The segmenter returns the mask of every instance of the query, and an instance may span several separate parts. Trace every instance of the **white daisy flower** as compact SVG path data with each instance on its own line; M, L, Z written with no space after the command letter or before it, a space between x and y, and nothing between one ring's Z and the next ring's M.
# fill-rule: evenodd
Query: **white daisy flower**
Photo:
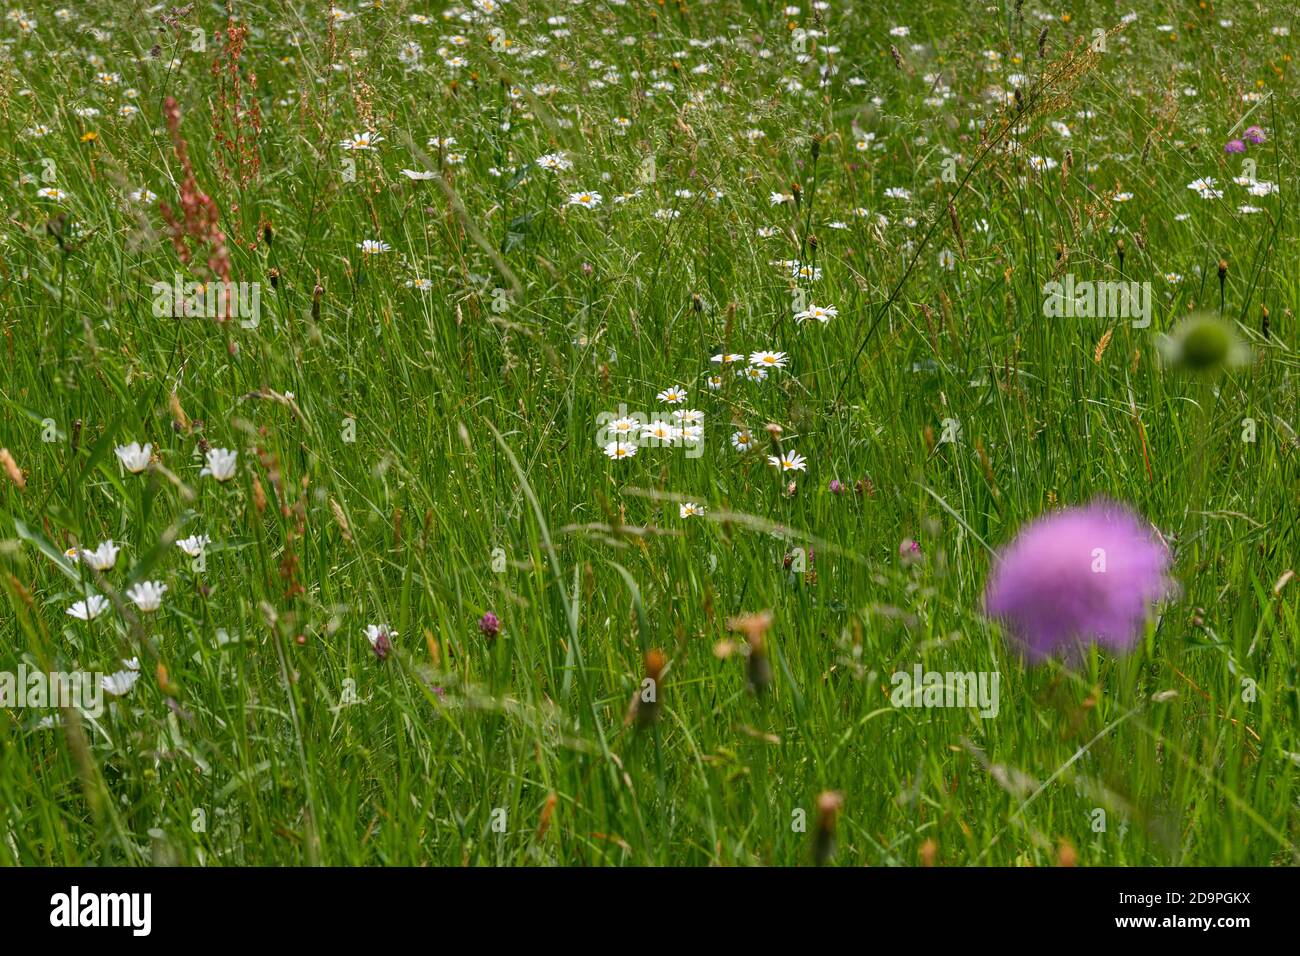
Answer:
M140 666L138 658L122 659L125 669L106 676L101 679L101 687L103 691L113 696L123 696L132 690L140 675Z
M88 566L97 571L109 570L115 565L120 549L111 539L102 543L93 552L82 548L77 556Z
M211 542L211 538L206 535L195 535L177 541L176 544L185 554L191 557L198 557L203 554L207 547Z
M787 354L783 352L767 351L755 351L749 357L750 364L761 368L784 368L787 361Z
M838 310L836 306L820 306L810 303L804 311L795 313L794 317L796 321L802 322L813 319L825 324L838 315Z
M163 595L168 589L166 584L156 581L143 581L134 585L126 591L127 598L132 601L141 612L152 613L160 608Z
M768 456L769 462L781 471L799 470L801 471L806 470L806 459L792 450L781 455Z
M640 437L644 440L648 440L656 444L671 444L678 436L677 431L667 421L658 420L648 424L642 429Z
M635 456L637 449L635 444L628 442L613 441L604 446L604 454L609 458L613 460L621 460Z
M128 445L120 445L115 447L115 454L125 469L134 474L140 473L149 465L152 449L151 443L147 443L142 447L135 441Z
M596 192L585 191L572 193L569 197L567 205L572 206L579 206L584 208L593 209L599 206L602 202L602 198L601 194Z
M740 452L746 452L752 449L755 445L755 440L753 434L748 430L742 429L733 433L730 440L734 448Z
M225 482L234 476L237 462L237 452L222 448L210 448L205 455L206 465L200 470L200 476L210 476L219 482Z
M573 163L561 153L552 153L539 156L535 161L535 165L541 168L553 172L557 172L572 169Z
M383 141L384 137L367 132L355 134L349 139L343 141L339 144L342 149L349 151L362 151L371 149L378 143Z
M606 426L606 430L611 434L623 436L634 436L639 432L642 427L642 423L630 417L623 417L614 420Z
M90 621L102 614L109 606L109 600L100 594L91 594L86 599L75 602L66 610L67 614L80 620Z

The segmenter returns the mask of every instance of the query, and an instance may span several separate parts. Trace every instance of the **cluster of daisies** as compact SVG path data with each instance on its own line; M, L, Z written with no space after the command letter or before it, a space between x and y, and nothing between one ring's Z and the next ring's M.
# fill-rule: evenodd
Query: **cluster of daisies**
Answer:
M1233 184L1242 188L1252 197L1265 197L1279 192L1278 184L1270 181L1257 179L1252 174L1233 177ZM1225 191L1214 177L1200 177L1187 184L1187 188L1205 200L1215 200L1224 198ZM1248 202L1243 202L1237 207L1240 214L1247 215L1262 212L1262 208Z
M69 560L80 563L97 572L105 572L113 570L122 548L110 539L100 543L95 549L70 547L64 553ZM161 608L163 596L168 590L166 583L156 581L139 581L126 590L125 595L141 613L153 613ZM93 593L75 602L65 611L69 616L85 621L92 621L108 610L110 603L103 595ZM192 535L176 542L176 546L190 558L203 557L212 540L206 535Z
M115 567L121 548L112 539L102 542L94 549L69 547L64 555L72 561L81 563L96 572L106 572ZM157 581L142 581L131 586L126 592L126 596L141 612L152 613L160 608L163 594L167 591L167 585ZM92 594L84 599L75 602L65 611L69 615L83 621L93 620L108 609L109 601L103 595Z
M638 446L667 447L696 447L703 441L704 413L696 409L674 409L669 417L657 415L647 422L637 417L625 416L615 419L603 428L602 436L609 441L602 441L604 454L612 460L624 460L635 456ZM686 400L686 389L672 387L659 393L659 401L671 404L680 404Z
M603 426L601 442L604 454L612 460L623 460L634 457L640 445L671 446L679 444L694 447L703 441L704 412L694 409L673 409L670 419L659 416L648 422L629 416L620 417ZM761 349L749 354L724 352L711 356L711 362L720 366L742 364L737 376L753 381L763 381L771 371L787 368L788 353ZM778 441L778 454L768 456L769 463L780 472L806 471L807 459L795 451L781 449ZM687 402L690 393L686 388L674 385L657 392L656 399L665 405L681 405ZM741 429L732 433L730 443L737 452L748 453L757 446L753 431ZM679 515L682 519L703 516L707 510L705 505L690 500L679 504ZM833 307L808 306L806 317L818 317L818 313L830 313L818 321L827 321L837 313ZM707 376L706 383L711 390L721 389L723 382L721 374L714 373Z
M115 566L122 548L110 538L93 548L70 547L64 553L69 560L101 573L111 571ZM151 614L160 609L168 586L160 580L135 582L123 593L140 613ZM219 482L226 482L234 476L238 457L237 452L222 448L209 448L205 455L205 463L199 475L210 477ZM114 452L123 469L131 474L139 474L148 468L152 459L152 444L133 443L115 446ZM96 619L109 609L110 601L103 594L91 593L66 609L68 616L87 622ZM174 543L189 558L202 559L212 539L206 535L191 535Z
M208 448L204 455L205 464L200 471L200 477L211 477L218 482L228 481L235 475L238 456L236 451L223 448ZM139 474L148 467L152 459L152 446L149 442L142 446L137 441L126 445L119 445L114 448L115 454L124 469L133 474Z
M94 549L72 548L65 551L65 556L98 572L107 572L115 566L121 547L110 539ZM168 587L162 581L140 581L128 588L125 594L139 612L150 614L159 610ZM207 476L224 483L235 475L238 453L224 448L210 448L205 454L205 464L200 471L200 476ZM133 474L139 474L149 467L152 457L152 444L134 442L114 447L115 454L124 469ZM110 601L101 594L93 593L71 605L65 613L84 622L93 620L109 609ZM122 696L131 690L138 676L139 661L123 661L127 669L105 677L102 684L105 691L116 696ZM366 626L365 634L374 652L380 660L386 659L392 649L392 640L398 633L383 624ZM186 537L175 542L178 549L191 559L204 559L212 540L208 535L200 534Z
M651 421L643 421L625 416L602 427L602 448L607 458L622 460L635 457L639 445L695 447L705 438L705 414L695 408L675 408L669 417L657 416ZM736 372L736 376L753 381L763 381L773 369L785 368L790 357L785 352L763 350L750 353L748 362ZM679 385L671 385L654 396L665 405L684 405L690 393ZM713 364L723 365L745 362L746 356L735 352L721 352L710 359ZM749 433L738 432L732 436L732 444L739 451L747 451L754 445ZM787 463L777 459L774 463L786 470L803 467L803 458L795 454ZM714 391L723 387L723 378L715 373L706 378L706 385ZM737 441L737 436L744 436L744 441Z
M736 371L736 376L753 382L765 381L771 371L785 369L788 359L787 354L779 351L761 350L749 354L747 363L745 354L735 353L719 353L711 357L711 362L720 366L725 366L745 362L743 366ZM713 373L706 378L707 387L712 390L719 390L724 383L721 374ZM659 399L664 400L662 392Z

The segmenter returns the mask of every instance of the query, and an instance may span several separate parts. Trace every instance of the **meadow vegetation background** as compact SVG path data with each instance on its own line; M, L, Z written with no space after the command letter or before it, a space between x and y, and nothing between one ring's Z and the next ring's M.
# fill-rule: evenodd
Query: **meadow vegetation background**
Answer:
M1293 864L1297 854L1297 396L1294 7L1283 3L642 2L245 2L160 5L114 0L62 8L6 5L0 32L0 330L0 667L112 674L105 711L0 709L0 863L926 865ZM1035 515L1101 496L1127 502L1170 542L1179 593L1154 612L1135 651L1027 666L981 609L991 555ZM1210 378L1163 366L1157 337L1201 309L1232 320L1251 360ZM1044 315L1043 284L1065 276L1151 283L1152 321ZM1000 674L999 709L893 707L891 674L929 670ZM256 283L256 313L209 317L158 299L157 282ZM669 443L607 446L611 419L666 414ZM166 584L154 610L142 582Z

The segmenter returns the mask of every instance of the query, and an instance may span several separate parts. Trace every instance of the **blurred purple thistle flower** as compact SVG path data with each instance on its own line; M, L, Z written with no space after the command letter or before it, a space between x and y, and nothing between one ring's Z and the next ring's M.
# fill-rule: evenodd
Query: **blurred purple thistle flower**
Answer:
M1227 142L1224 148L1225 153L1232 154L1246 152L1247 146L1241 139L1234 139Z
M478 625L481 632L488 640L493 640L500 633L500 622L497 616L492 612L488 610L479 620Z
M1256 145L1261 144L1266 141L1266 136L1262 128L1256 125L1252 125L1245 130L1242 137L1249 142Z
M1117 652L1127 651L1139 640L1150 605L1173 594L1173 584L1168 575L1170 556L1166 544L1137 514L1117 503L1104 500L1050 514L1030 522L996 558L986 586L985 609L988 616L999 620L1033 663L1059 652L1076 652L1084 642L1095 641Z

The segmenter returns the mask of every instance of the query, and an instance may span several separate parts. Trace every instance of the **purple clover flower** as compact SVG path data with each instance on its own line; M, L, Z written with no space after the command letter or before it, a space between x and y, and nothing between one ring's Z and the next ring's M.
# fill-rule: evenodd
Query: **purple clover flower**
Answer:
M1050 514L1031 521L995 559L985 590L985 612L999 621L1032 662L1038 662L1060 651L1071 657L1085 642L1094 641L1120 653L1129 650L1141 636L1149 606L1173 593L1173 584L1168 575L1170 556L1164 541L1135 512L1117 503L1104 500Z
M489 640L493 640L500 633L500 622L497 616L492 612L488 610L480 619L478 623L479 628L483 635Z
M385 661L393 649L391 633L386 625L371 625L366 628L366 633L375 654L379 661Z

